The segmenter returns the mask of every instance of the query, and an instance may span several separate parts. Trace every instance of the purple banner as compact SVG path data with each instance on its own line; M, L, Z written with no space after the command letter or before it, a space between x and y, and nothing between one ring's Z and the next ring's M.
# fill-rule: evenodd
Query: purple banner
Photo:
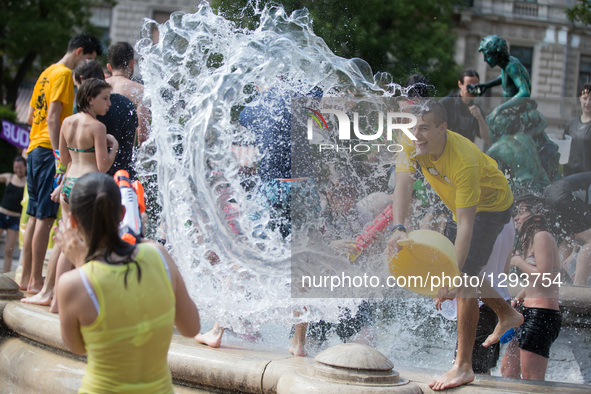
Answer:
M24 149L28 148L30 140L29 137L29 131L24 128L2 119L2 132L0 137L16 147Z

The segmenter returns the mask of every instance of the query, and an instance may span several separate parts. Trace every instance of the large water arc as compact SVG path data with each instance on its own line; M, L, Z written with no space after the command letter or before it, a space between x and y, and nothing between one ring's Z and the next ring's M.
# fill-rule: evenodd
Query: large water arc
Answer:
M234 151L241 146L253 145L254 136L236 122L237 115L245 105L264 105L254 93L275 87L289 90L292 95L303 96L314 88L320 88L326 97L336 92L355 91L367 96L386 93L376 85L370 69L359 59L352 61L336 56L312 30L308 11L300 10L288 16L280 6L259 11L260 23L255 30L242 29L212 11L206 4L193 14L174 13L168 22L158 26L154 21L145 20L141 39L135 46L141 56L140 69L145 85L145 97L152 111L152 131L149 139L139 154L140 175L156 178L163 225L171 250L192 293L205 315L239 331L269 322L293 322L337 319L342 306L355 306L356 300L318 299L291 299L289 287L290 242L266 227L270 215L257 205L254 194L260 181L256 174L245 174ZM155 26L159 31L159 41L155 45L150 37ZM219 262L211 264L212 251L219 257ZM293 311L303 312L298 318ZM264 228L266 236L259 236Z

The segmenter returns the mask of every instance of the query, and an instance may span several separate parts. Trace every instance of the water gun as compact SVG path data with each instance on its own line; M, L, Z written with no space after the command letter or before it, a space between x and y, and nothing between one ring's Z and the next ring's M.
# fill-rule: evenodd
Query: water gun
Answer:
M511 328L503 334L500 340L500 343L503 344L507 343L512 340L515 336L516 334L513 328Z
M122 239L134 245L143 235L142 228L141 215L145 210L145 203L143 187L139 181L130 182L129 173L125 170L118 170L114 176L115 181L120 188L121 196L121 203L126 209L125 215L119 226L119 232Z
M355 238L355 243L354 245L358 252L350 254L350 261L353 262L369 245L376 237L382 231L393 222L393 217L392 206L388 205L374 220L372 223L365 227L362 233Z
M53 152L55 160L56 173L54 177L53 185L53 189L55 189L62 184L63 180L64 177L67 171L67 166L66 166L62 164L60 159L59 150L54 150Z

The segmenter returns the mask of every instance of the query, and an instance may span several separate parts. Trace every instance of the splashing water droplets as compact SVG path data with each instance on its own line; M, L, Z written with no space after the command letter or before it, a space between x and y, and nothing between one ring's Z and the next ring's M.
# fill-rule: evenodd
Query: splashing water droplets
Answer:
M257 325L275 321L290 322L338 318L340 306L353 305L353 300L292 299L290 295L290 239L284 240L278 232L268 229L269 213L257 204L255 193L262 180L255 175L244 175L237 150L252 144L254 136L239 125L236 118L244 106L261 104L255 92L275 87L288 89L302 96L315 87L320 87L325 93L337 89L363 88L370 91L379 91L372 78L368 80L359 68L332 53L321 38L313 35L309 13L303 9L288 16L281 7L266 8L259 12L260 24L254 31L239 28L229 21L213 13L208 5L202 5L195 14L174 13L169 21L161 25L146 19L136 49L142 57L140 68L145 84L145 95L152 113L152 127L149 139L139 153L140 175L156 175L165 232L173 254L188 285L204 314L240 331L245 320ZM158 28L159 42L153 45L150 36ZM255 153L249 160L257 161L261 153ZM298 319L292 315L295 310L303 313Z

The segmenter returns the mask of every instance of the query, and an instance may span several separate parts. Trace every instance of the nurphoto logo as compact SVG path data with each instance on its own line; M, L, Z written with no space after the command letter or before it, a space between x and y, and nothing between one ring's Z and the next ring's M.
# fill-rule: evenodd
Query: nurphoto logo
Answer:
M345 142L349 142L354 138L363 141L375 141L378 143L358 143L346 145L319 143L319 151L328 150L334 150L338 151L343 150L359 152L367 152L373 149L379 151L383 148L389 152L396 153L402 151L403 147L399 144L394 142L396 138L394 131L399 130L403 132L410 140L414 141L418 139L410 131L417 123L417 119L415 115L410 113L396 112L388 112L385 114L379 111L375 111L378 117L372 116L372 118L377 124L377 129L375 127L369 127L362 132L359 123L359 112L353 112L353 122L345 111L334 109L320 109L319 111L306 107L308 117L307 126L307 139L311 141L314 137L314 128L317 127L320 131L324 130L328 133L329 129L328 124L323 114L330 114L336 116L338 133L338 138L341 143ZM380 142L384 140L384 128L385 130L385 143ZM351 124L353 129L353 137L351 133Z

